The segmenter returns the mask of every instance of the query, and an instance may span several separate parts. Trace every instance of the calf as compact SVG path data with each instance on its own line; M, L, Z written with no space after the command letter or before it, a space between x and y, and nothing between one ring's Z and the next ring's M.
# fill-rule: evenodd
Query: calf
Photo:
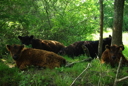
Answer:
M99 41L98 40L96 41L79 41L72 44L66 47L59 51L59 54L62 55L67 55L73 58L75 57L73 56L78 56L82 54L85 54L83 47L84 46L89 49L88 50L87 53L88 51L91 58L92 56L92 59L96 57L98 53L98 45ZM111 36L107 37L109 38L104 38L103 40L103 44L102 49L103 47L102 52L105 50L105 45L111 45Z
M23 68L24 70L27 66L31 66L32 65L41 67L53 69L53 68L58 67L64 66L66 64L66 60L62 57L58 55L53 52L42 50L39 49L25 48L24 45L6 45L7 50L11 52L10 53L12 57L16 62L17 67L22 70Z
M31 36L27 36L21 37L23 36L18 36L19 40L20 38L21 43L27 45L31 44L32 46L32 48L41 49L54 52L54 53L58 53L62 48L65 48L65 46L61 43L57 41L51 40L44 40L38 39L34 39L33 35Z
M113 46L106 45L106 49L102 54L101 59L101 63L105 63L109 64L113 67L118 64L119 64L120 59L122 56L122 63L123 65L128 64L128 60L126 60L126 59L122 53L123 49L124 51L124 46L120 45L122 46L112 45Z

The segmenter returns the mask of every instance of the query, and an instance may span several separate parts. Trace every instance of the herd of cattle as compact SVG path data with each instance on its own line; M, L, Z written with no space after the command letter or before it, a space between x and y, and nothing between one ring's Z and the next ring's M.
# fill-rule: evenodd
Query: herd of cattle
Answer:
M98 51L98 40L96 41L79 41L69 45L70 46L65 46L61 43L57 41L52 40L48 40L36 39L32 36L27 36L21 37L23 36L18 36L19 39L23 45L16 45L18 44L10 45L6 45L7 50L11 52L10 53L12 57L15 61L18 68L22 70L23 69L24 69L28 66L35 65L33 66L38 66L40 67L54 69L52 68L64 66L66 65L66 59L61 56L66 55L72 58L73 58L76 56L82 55L83 54L87 54L93 59L97 57ZM112 37L110 36L108 37L103 39L103 44L102 55L100 59L101 63L107 63L111 65L113 67L119 63L120 59L121 57L122 59L122 64L124 65L128 65L128 61L124 56L122 53L123 49L124 51L124 46L111 45L111 43ZM23 46L25 45L30 45L31 43L32 47L33 48L27 48Z

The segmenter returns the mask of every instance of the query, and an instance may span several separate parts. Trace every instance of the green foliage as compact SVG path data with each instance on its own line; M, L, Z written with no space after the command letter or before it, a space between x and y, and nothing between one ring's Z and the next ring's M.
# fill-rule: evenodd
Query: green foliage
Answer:
M2 48L1 46L5 46L3 45L9 43L19 43L17 37L19 35L33 35L37 38L46 39L51 39L59 41L65 43L65 45L67 45L76 41L82 40L86 40L87 37L92 33L99 31L99 5L98 0L82 0L84 1L78 0L49 0L51 1L43 0L35 0L37 1L30 0L24 0L20 1L16 0L12 0L8 1L4 0L5 1L1 1L0 6L1 13L0 16L0 26L1 30L0 39L2 42L0 45L0 48ZM110 27L112 27L113 17L113 1L111 0L107 0L105 1L104 2L104 26L105 28ZM127 30L127 15L124 15L124 30ZM124 14L127 14L127 2L125 2L125 7Z
M66 86L70 85L70 84L72 80L73 79L69 76L65 74L65 76L59 75L57 75L55 81L54 79L54 84L56 84L58 86Z
M42 72L34 71L34 68L33 70L25 71L26 72L22 71L21 73L22 75L21 79L22 78L19 83L19 86L27 86L25 85L30 86L41 86L42 82L43 84L43 86L46 86L48 83L46 79L46 77L45 77L40 73ZM34 73L34 72L39 72L35 74Z
M123 31L128 31L128 23L127 25L128 20L128 16L124 16L124 20L123 27Z
M0 57L6 58L6 62L0 62L0 85L5 86L9 85L10 86L45 86L70 86L73 81L87 66L88 62L78 63L73 66L74 67L67 68L63 67L59 68L56 68L52 70L48 69L44 69L38 70L40 69L30 68L29 70L25 71L20 71L16 68L10 68L6 65L4 64L12 64L14 63L13 59L9 56L7 51L6 48L6 44L21 44L17 36L22 35L20 36L33 35L36 37L34 38L49 39L56 40L68 45L72 43L77 41L88 40L96 40L98 35L92 35L92 33L99 33L99 5L98 0L19 0L1 0L0 3ZM83 86L89 86L93 85L96 86L113 85L114 80L116 72L116 68L112 68L108 65L105 64L101 65L99 61L100 60L94 59L90 64L92 65L75 81L74 86L82 85ZM112 27L113 17L113 0L105 0L104 3L104 29L110 27ZM127 8L128 4L126 0L125 4L124 13L124 21L123 30L128 30L127 26L128 16L126 15L128 12ZM64 57L69 63L74 62L81 60L85 58L84 56L77 57L74 59L69 58L71 57L65 56ZM127 67L123 67L125 68L121 68L118 78L123 78L121 77L127 76ZM127 59L128 59L128 55L127 38L124 38L123 41L125 45L125 49L123 52ZM126 84L127 85L128 84L127 79L123 81L118 83L118 86L122 86ZM125 35L127 34L126 32ZM108 33L107 36L108 38ZM123 36L126 37L128 36Z
M108 66L104 64L101 64L99 60L100 59L95 59L97 60L93 60L92 63L90 70L89 71L91 72L87 72L92 74L93 75L89 76L88 77L91 82L88 83L94 83L92 84L103 86L103 85L107 85L112 83L115 76L114 70L113 72L111 68L108 64Z
M35 0L37 1L30 0L24 1L26 0L19 1L15 0L11 0L7 2L3 1L2 2L0 6L1 8L1 16L0 20L1 22L2 34L0 35L5 35L6 39L12 38L11 39L11 40L16 39L17 35L33 35L36 37L44 39L51 39L60 41L64 42L65 39L68 43L67 44L71 43L78 40L85 38L89 34L87 33L92 33L93 31L99 27L98 22L98 18L99 14L97 4L98 4L97 1L93 0L87 0L83 2L82 2L79 0L61 0L63 1L55 0L48 1L46 0ZM18 43L14 41L15 42L11 41L13 42Z
M124 31L128 31L128 23L127 25L128 19L128 14L127 16L128 10L127 11L128 4L128 0L125 1L124 9L124 13L123 20L124 18L123 25L123 29Z
M113 0L105 0L104 3L104 27L107 28L112 28L113 26L113 15L114 17L113 12L114 12L113 9L114 11L113 7L114 9L114 4Z
M9 85L17 86L18 85L21 78L17 68L10 68L6 65L4 63L0 62L0 85L3 86L11 86Z
M124 48L125 48L123 52L123 53L126 58L127 60L128 58L128 52L127 54L128 50L128 48L125 44Z

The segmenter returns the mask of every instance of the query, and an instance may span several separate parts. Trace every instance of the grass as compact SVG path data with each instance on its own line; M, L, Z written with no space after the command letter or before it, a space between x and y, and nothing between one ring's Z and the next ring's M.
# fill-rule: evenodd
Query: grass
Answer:
M117 67L113 68L110 67L110 65L102 64L100 63L99 59L94 59L93 61L89 62L83 62L75 64L71 67L64 67L52 69L53 70L47 69L43 69L31 68L25 71L21 71L15 67L13 67L14 62L10 55L7 55L6 58L2 59L0 59L0 86L9 86L7 85L14 86L70 86L75 79L77 79L76 80L72 86L113 86L114 80L116 75ZM123 77L128 76L128 67L124 67L120 69L119 73L118 78L122 78ZM80 56L73 59L67 56L64 56L65 59L69 62L75 62L89 57L84 56ZM124 42L125 46L125 50L123 52L126 57L128 57L128 48L127 41L124 41L125 40L127 40L128 38L124 38L123 40ZM127 86L128 84L127 79L120 82L118 82L117 86ZM122 34L125 35L122 37L127 37L127 33ZM90 64L89 68L87 69L86 68L88 64ZM85 69L86 71L83 72ZM78 75L82 74L81 75L81 76ZM107 33L106 36L107 38ZM12 66L7 66L10 65ZM94 37L96 37L95 35Z
M12 85L13 82L13 86L17 86L19 81L20 81L21 77L20 79L20 74L17 68L10 68L6 65L1 62L0 63L0 82L1 86L8 86Z
M0 78L0 81L2 85L5 84L5 81L14 86L16 86L15 83L16 85L18 81L18 86L70 86L72 83L81 72L87 67L88 63L89 62L84 62L75 64L73 67L64 68L64 67L52 69L53 70L47 69L41 69L41 70L34 68L30 68L29 70L25 71L20 71L16 68L10 68L6 65L5 65L1 62L2 66L1 64L2 67L0 67L0 71L7 71L5 72L1 72L1 74L5 74L4 76L0 75L1 78L2 76L2 81ZM100 64L99 59L94 59L90 64L89 68L78 78L72 86L107 86L112 86L115 78L117 67L115 68L111 68L110 65L102 64ZM128 75L128 69L127 67L122 67L118 76L118 78L121 78ZM128 85L128 84L127 80L123 80L125 81L119 82L117 86L119 86ZM9 81L10 79L11 76L12 81ZM84 59L84 56L83 57ZM3 69L4 68L6 69Z

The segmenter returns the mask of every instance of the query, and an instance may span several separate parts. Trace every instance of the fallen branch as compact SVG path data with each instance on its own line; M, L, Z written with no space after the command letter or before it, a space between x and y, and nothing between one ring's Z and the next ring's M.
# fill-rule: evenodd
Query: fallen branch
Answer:
M84 62L88 62L92 61L92 58L87 58L89 59L85 59L80 61L73 62L69 64L68 64L64 67L72 67L74 64Z
M118 82L122 81L126 79L128 79L128 76L126 76L120 79L115 80Z
M74 86L73 85L78 78L89 68L90 64L89 62L87 66L80 75L76 78L75 79L70 86Z

